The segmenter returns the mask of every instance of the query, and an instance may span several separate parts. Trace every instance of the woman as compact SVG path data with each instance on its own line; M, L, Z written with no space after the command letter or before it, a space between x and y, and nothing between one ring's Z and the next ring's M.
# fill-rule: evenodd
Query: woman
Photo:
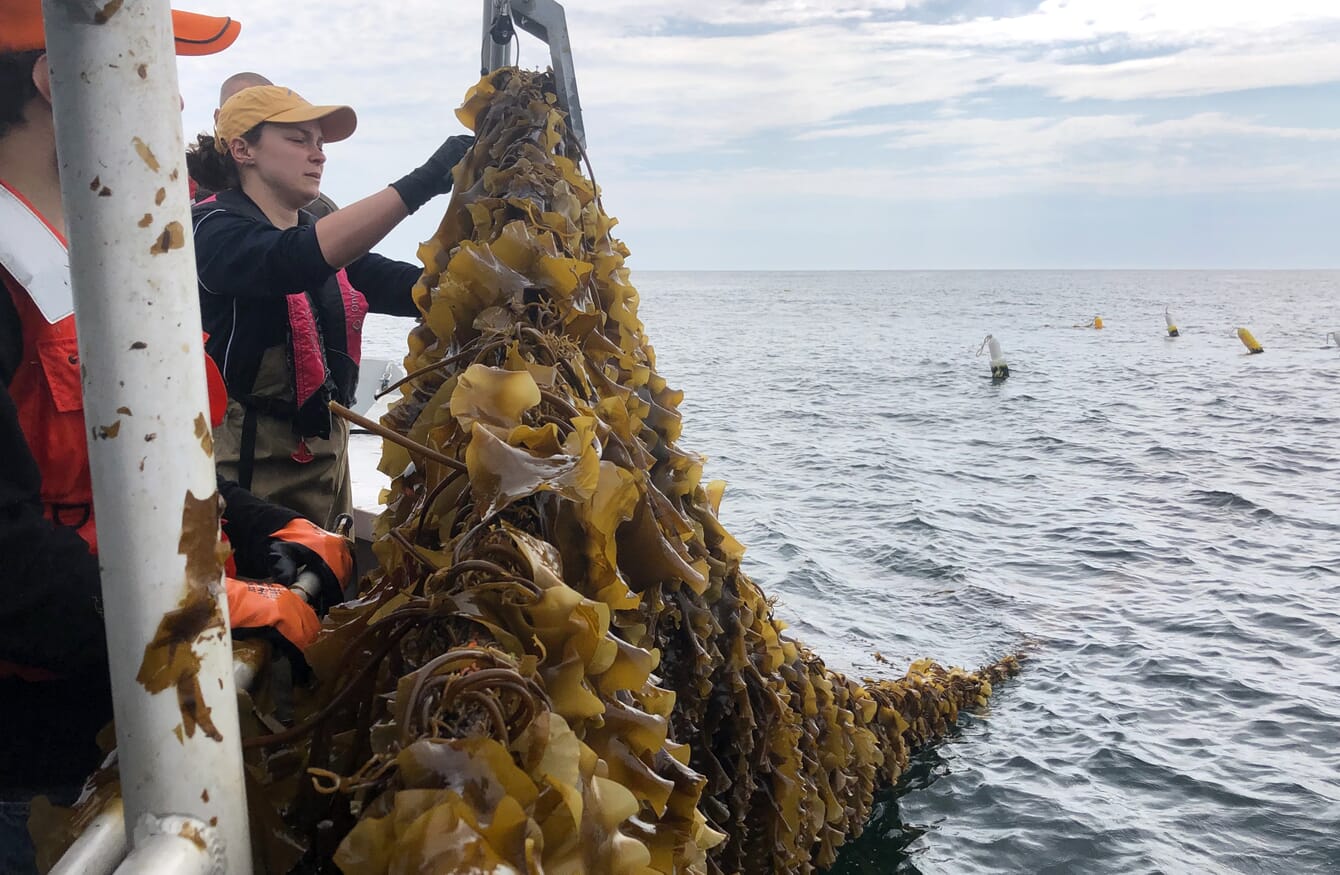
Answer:
M473 143L471 136L452 136L420 167L380 191L318 220L302 209L319 195L325 144L348 138L356 128L356 114L347 106L313 106L288 88L258 85L238 92L220 107L214 137L202 136L187 158L191 177L218 194L194 206L193 217L202 313L209 351L223 372L230 396L224 422L213 434L219 470L254 493L299 512L320 526L334 528L338 515L351 510L347 423L329 414L328 401L351 405L357 384L363 322L367 312L418 317L411 291L421 272L420 267L369 253L394 227L430 199L451 189L452 169Z

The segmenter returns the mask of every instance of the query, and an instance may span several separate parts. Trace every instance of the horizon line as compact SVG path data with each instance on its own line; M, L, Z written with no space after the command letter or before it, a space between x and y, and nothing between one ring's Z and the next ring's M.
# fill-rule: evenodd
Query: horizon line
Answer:
M651 272L672 273L695 272L730 273L797 273L812 272L835 273L903 272L907 273L948 272L1162 272L1236 273L1340 272L1340 266L1330 267L1087 267L937 267L891 268L882 267L854 268L797 267L793 268L732 268L698 267L682 268L642 267L627 265L633 271L646 273Z

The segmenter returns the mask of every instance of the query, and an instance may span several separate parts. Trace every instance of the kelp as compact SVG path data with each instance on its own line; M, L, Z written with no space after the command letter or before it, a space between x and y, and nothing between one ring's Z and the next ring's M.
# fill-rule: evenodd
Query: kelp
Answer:
M426 269L413 294L424 319L410 332L401 395L385 416L381 469L392 478L373 543L380 567L364 579L360 598L333 609L307 657L319 685L298 697L289 729L264 718L270 706L245 700L246 757L258 868L346 873L805 873L831 865L844 841L861 833L879 788L895 783L915 749L946 735L962 709L977 707L1019 663L1013 655L973 673L916 661L899 680L849 680L788 635L762 590L740 567L744 548L718 520L725 485L703 480L703 458L679 446L681 395L659 374L614 223L555 102L550 75L505 69L479 81L457 113L478 139L455 173L454 191L437 234L418 251Z
M342 872L806 872L832 864L842 841L861 832L877 789L897 781L914 749L945 735L962 708L980 706L998 681L1018 667L1013 656L975 673L917 661L900 680L855 682L835 672L785 632L763 592L740 568L744 550L717 518L724 485L703 481L703 458L679 446L681 396L659 375L620 243L555 102L549 76L504 69L475 85L457 114L478 136L472 152L456 171L454 194L436 235L418 252L426 270L414 293L424 321L410 333L406 381L383 423L405 440L385 443L381 469L393 478L374 547L380 563L360 602L342 609L312 656L317 672L339 692L364 684L358 704L315 735L308 770L320 768L344 820L358 818L333 855ZM353 737L339 745L337 725Z

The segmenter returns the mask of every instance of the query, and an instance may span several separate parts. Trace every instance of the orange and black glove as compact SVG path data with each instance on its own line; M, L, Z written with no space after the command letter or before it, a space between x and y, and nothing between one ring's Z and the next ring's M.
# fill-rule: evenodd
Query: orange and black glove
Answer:
M286 642L301 651L314 643L321 629L320 621L312 607L299 595L282 584L263 581L246 581L227 576L225 583L231 629L236 635L276 633Z
M332 606L343 601L345 588L351 583L354 572L354 564L348 541L343 536L325 530L302 518L295 518L270 535L271 541L270 551L273 575L278 582L286 586L293 586L304 571L314 573L319 581L318 591L309 595L311 603L318 613L323 614Z

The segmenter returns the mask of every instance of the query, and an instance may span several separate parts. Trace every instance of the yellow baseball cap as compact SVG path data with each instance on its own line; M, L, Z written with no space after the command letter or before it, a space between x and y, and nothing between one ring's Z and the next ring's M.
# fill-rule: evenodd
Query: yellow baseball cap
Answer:
M356 128L357 118L352 107L340 105L313 105L292 90L281 86L265 85L243 89L228 99L220 109L216 120L215 141L220 152L226 152L229 142L262 123L293 123L319 121L326 142L336 142L350 137Z
M208 55L224 50L236 40L241 28L241 24L232 18L209 16L172 9L172 17L176 54L190 56ZM24 52L45 49L45 44L41 0L0 0L0 53Z

